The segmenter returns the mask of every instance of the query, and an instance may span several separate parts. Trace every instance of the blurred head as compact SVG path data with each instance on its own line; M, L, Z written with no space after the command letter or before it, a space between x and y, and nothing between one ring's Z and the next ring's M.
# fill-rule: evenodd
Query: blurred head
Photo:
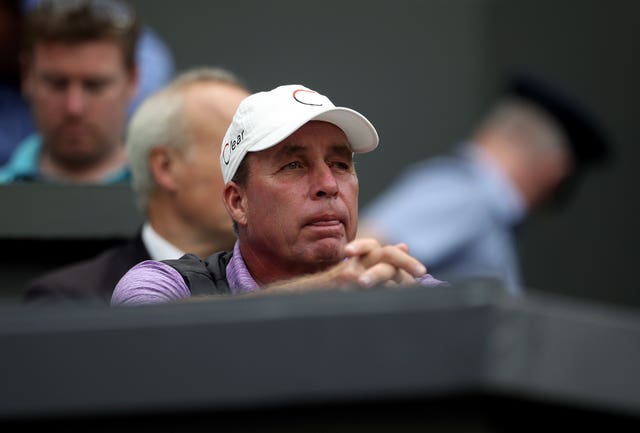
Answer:
M506 88L505 95L481 125L475 137L497 158L530 207L537 207L544 203L557 205L566 202L581 175L589 168L607 162L611 157L611 145L601 122L590 109L565 90L533 74L521 72L511 78Z
M135 51L139 28L138 18L133 10L124 3L105 0L43 0L30 10L26 17L22 56L23 70L23 91L31 103L37 128L42 136L45 150L57 163L71 167L90 165L101 160L122 146L127 106L135 94L137 82Z
M350 109L334 106L326 97L301 86L282 86L271 91L254 94L242 102L224 139L220 162L226 182L224 197L226 207L237 227L243 257L254 277L262 283L318 271L335 264L344 257L344 245L355 238L357 228L359 188L352 153L372 151L378 144L378 136L370 122L360 114Z
M139 205L151 218L155 212L172 212L182 223L200 231L202 236L215 236L227 241L234 239L231 222L222 203L223 182L218 161L222 139L238 105L249 93L229 71L213 68L202 68L182 73L167 87L144 101L132 118L127 134L126 147L132 173L132 181Z
M485 119L476 132L474 141L488 152L501 166L506 175L510 178L523 197L529 208L533 208L543 203L572 172L575 163L569 147L567 136L555 119L537 107L523 100L508 98L501 101Z

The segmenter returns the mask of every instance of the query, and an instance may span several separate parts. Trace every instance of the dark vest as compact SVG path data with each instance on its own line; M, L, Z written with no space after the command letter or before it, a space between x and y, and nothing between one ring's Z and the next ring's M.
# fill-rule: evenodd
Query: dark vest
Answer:
M167 260L161 261L175 269L181 274L191 293L192 297L204 295L222 295L231 293L226 276L226 268L233 254L232 252L219 252L208 256L204 261L192 254L186 254L179 259Z

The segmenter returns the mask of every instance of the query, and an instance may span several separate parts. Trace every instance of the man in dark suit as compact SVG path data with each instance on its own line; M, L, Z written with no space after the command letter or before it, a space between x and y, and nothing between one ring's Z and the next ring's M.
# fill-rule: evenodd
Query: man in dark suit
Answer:
M147 219L137 236L129 242L109 249L94 258L53 271L29 283L24 296L27 303L50 303L68 300L109 302L116 283L135 264L148 259L159 260L177 258L188 252L205 257L216 251L232 248L236 237L222 201L223 182L218 161L222 139L238 105L249 93L230 72L216 68L204 68L185 72L177 77L169 86L144 101L133 117L126 137L126 149L132 173L133 187L139 204Z
M136 263L149 259L150 255L145 246L140 233L135 238L123 244L106 250L94 258L76 263L53 271L31 282L25 293L25 301L29 303L51 303L65 301L86 301L109 302L113 289L121 277Z

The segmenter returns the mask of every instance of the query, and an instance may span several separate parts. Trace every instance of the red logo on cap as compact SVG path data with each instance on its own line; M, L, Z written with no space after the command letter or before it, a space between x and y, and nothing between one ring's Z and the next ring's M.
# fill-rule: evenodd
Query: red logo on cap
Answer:
M222 155L223 161L227 166L230 161L231 153L237 149L244 140L244 128L236 137L231 139L227 142L223 144Z
M224 160L225 165L228 165L230 160L230 145L228 142L224 144L224 145L222 153L223 157L223 162Z
M306 89L298 89L293 92L293 98L298 102L305 105L316 106L321 106L323 105L318 97L318 93L314 91Z

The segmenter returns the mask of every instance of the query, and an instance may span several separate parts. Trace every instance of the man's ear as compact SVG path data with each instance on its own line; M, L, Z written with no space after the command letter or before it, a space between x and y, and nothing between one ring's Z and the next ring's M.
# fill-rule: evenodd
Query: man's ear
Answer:
M244 188L232 181L225 185L223 193L224 206L229 214L236 223L241 226L246 226L247 222L247 205L246 194Z
M176 180L174 175L173 166L175 164L174 153L171 148L164 146L157 146L152 148L149 157L149 169L156 183L163 189L173 191L177 188Z

